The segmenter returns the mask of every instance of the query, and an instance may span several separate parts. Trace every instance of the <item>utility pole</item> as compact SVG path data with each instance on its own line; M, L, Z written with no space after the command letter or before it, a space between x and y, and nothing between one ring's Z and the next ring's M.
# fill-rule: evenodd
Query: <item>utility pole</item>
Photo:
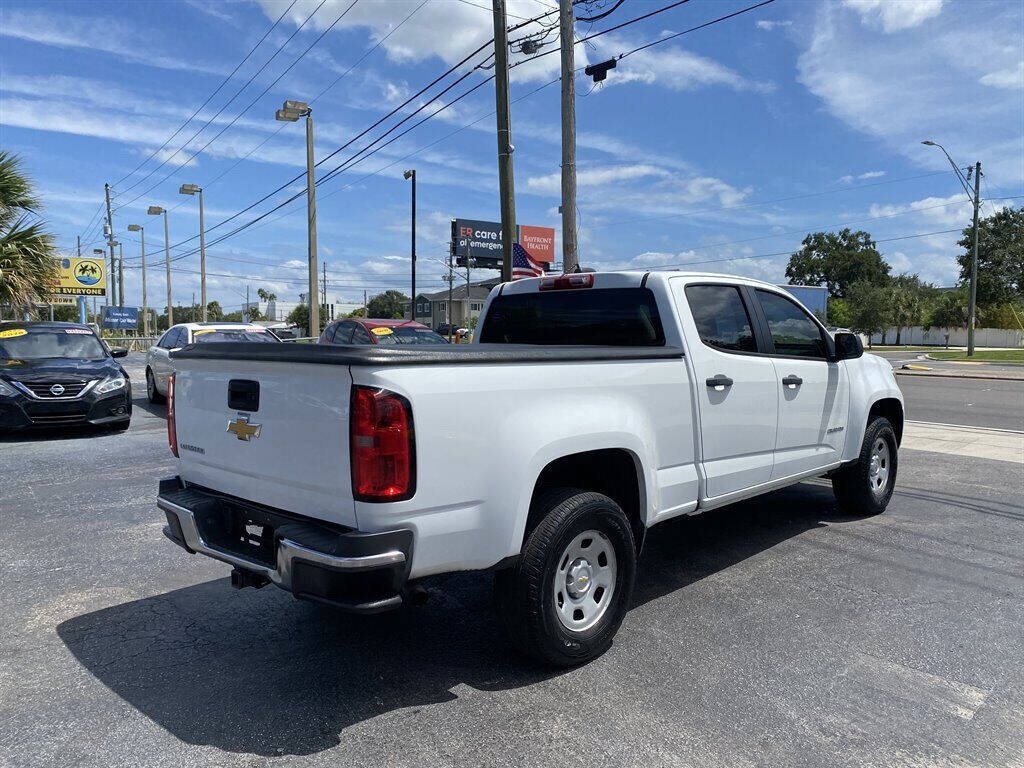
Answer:
M140 240L141 246L140 250L141 256L142 284L142 302L143 324L143 332L144 336L149 336L149 322L147 305L146 266L145 242L144 227L136 224L128 224L128 231L138 231L140 234Z
M326 265L326 261L322 266L322 304L324 307L326 313L327 297L327 286Z
M973 240L969 295L968 318L968 335L967 354L968 358L974 355L975 326L979 235L980 182L982 173L980 160L975 166L973 209Z
M123 253L123 245L118 241L118 307L124 307L124 276Z
M81 235L77 236L77 255L80 259L81 256Z
M455 223L453 219L452 226L452 234L453 238L450 244L448 263L448 271L447 280L449 287L448 301L446 307L446 318L448 329L448 340L450 344L452 340L452 309L453 297L454 269L453 260L455 245L454 237L455 233L454 229Z
M561 54L561 127L562 149L561 172L561 194L563 273L576 273L578 266L576 219L576 143L574 61L574 40L573 0L559 0L559 11Z
M364 299L363 304L364 314L364 318L368 316L367 301L367 292L368 291L364 290Z
M507 26L505 0L492 0L494 34L496 111L500 200L502 233L502 264L501 273L503 282L510 282L512 278L512 251L516 236L516 222L514 192L513 154L514 148L511 141Z
M416 284L416 169L405 170L403 175L406 180L411 179L411 286L410 319L415 322Z
M249 306L250 300L250 287L248 283L246 286L246 302L244 314L246 320L249 321L250 319L250 310Z
M110 266L107 293L108 305L113 305L114 294L114 270L115 266L114 245L112 222L112 216L110 198L110 184L105 182L106 220L107 218L106 233L109 248Z

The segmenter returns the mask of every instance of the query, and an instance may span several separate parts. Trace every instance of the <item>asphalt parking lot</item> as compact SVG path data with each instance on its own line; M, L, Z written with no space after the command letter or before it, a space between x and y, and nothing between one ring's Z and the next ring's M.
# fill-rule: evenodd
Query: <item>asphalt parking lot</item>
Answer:
M816 480L701 517L671 521L651 530L633 605L611 650L592 664L566 672L538 667L510 653L491 618L490 577L466 574L432 582L427 606L358 618L297 601L278 589L232 591L227 566L183 552L165 539L154 503L157 479L172 472L161 408L145 405L139 357L130 357L137 408L128 433L19 434L0 439L0 538L5 554L0 642L0 766L264 766L318 765L643 766L1023 766L1024 747L1024 463L910 449L902 452L896 495L885 515L855 520L837 512L828 486ZM947 379L901 380L913 419L1024 429L1024 381L990 390L983 410Z

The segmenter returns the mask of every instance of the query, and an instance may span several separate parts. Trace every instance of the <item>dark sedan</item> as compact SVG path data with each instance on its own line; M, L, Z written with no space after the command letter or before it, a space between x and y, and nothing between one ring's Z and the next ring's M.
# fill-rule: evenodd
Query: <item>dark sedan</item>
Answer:
M114 359L128 354L124 349L109 350L88 326L68 323L44 322L0 322L0 430L37 426L58 426L88 424L126 428L130 422L132 405L130 381L122 366Z

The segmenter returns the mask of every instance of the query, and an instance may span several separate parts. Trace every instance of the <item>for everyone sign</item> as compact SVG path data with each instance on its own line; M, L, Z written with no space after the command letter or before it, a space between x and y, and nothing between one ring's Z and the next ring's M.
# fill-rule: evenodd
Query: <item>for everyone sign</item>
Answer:
M106 296L106 272L104 260L87 258L59 258L58 263L59 273L58 282L53 291L57 295L84 296Z

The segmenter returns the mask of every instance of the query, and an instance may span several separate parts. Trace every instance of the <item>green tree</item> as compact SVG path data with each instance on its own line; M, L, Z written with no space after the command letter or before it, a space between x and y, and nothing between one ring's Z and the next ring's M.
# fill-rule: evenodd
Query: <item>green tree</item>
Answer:
M294 324L302 331L303 335L308 333L309 323L309 307L305 304L298 304L288 315L286 319L288 323ZM327 310L325 305L321 305L319 316L320 328L321 333L328 323Z
M224 320L224 313L218 301L214 300L207 303L207 312L208 320L212 322Z
M277 297L275 293L269 291L263 288L258 288L257 295L260 300L265 302L276 301Z
M836 298L829 298L827 302L827 317L828 325L835 327L849 328L850 324L850 310L848 302L844 299Z
M396 290L388 290L371 298L367 307L369 318L400 319L404 316L404 303L410 300L404 294Z
M981 306L1024 298L1024 209L1006 207L992 215L979 220L979 239L977 301ZM974 227L973 223L963 230L963 237L958 244L965 250L956 257L961 267L961 283L969 284L972 257Z
M921 281L916 274L914 275L899 275L890 279L886 285L885 290L889 303L889 317L891 324L895 326L897 330L895 344L899 345L901 341L901 333L903 328L919 325L923 325L928 293L933 290L932 286Z
M366 317L366 308L361 307L354 310L347 315L347 317L354 318L359 318Z
M866 334L870 340L873 334L883 332L891 323L891 318L889 310L889 300L885 286L867 281L859 281L849 286L847 299L850 312L849 321L849 326L852 330Z
M57 255L52 235L44 231L43 225L38 216L41 205L33 190L33 183L22 171L20 160L13 154L0 149L0 305L19 306L30 306L32 302L45 299L58 279Z
M886 280L891 268L878 251L875 243L867 232L861 231L853 232L847 228L838 233L820 232L807 235L802 242L802 249L791 255L786 271L786 275L790 284L815 285L825 284L828 288L830 296L843 299L852 284L862 281L882 285Z
M969 297L967 286L962 286L958 289L941 292L934 302L926 318L925 327L930 328L934 327L947 329L967 327ZM980 311L976 317L976 322L980 322L981 316Z
M1024 330L1024 301L1007 301L987 306L984 310L986 327L1020 330Z

